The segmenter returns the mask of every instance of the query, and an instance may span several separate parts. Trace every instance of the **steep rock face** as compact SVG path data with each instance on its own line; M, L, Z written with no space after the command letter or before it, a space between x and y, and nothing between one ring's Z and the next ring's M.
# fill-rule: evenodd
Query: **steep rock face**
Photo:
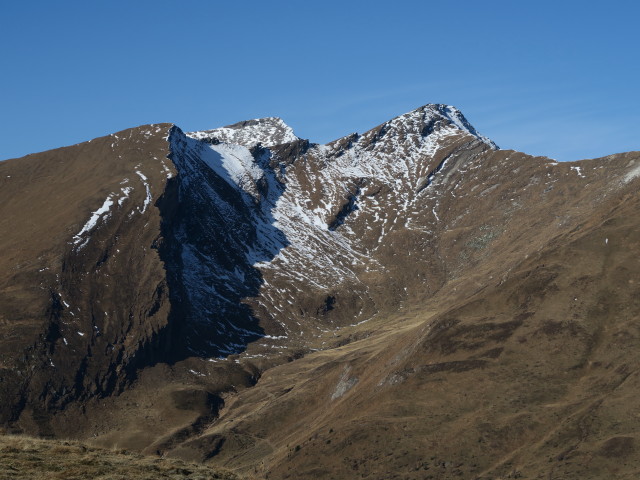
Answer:
M167 226L168 248L172 250L167 268L171 272L170 283L175 305L179 307L185 330L185 341L188 352L205 356L224 355L241 352L247 343L264 335L251 310L242 300L257 295L262 281L261 273L253 266L257 263L270 261L287 243L286 236L274 226L271 211L284 189L270 165L265 151L259 147L249 150L246 146L226 144L209 144L186 136L175 126L170 135L171 158L177 169L177 196L174 207L179 211L177 220Z
M3 421L12 421L21 416L36 424L33 428L44 434L50 433L45 412L61 408L69 402L90 396L104 396L119 390L137 367L159 360L171 346L161 340L160 332L166 328L169 307L163 264L154 246L160 236L160 218L153 204L163 193L164 184L175 172L166 157L168 124L127 130L86 143L0 164L3 174L2 230L11 234L3 236L2 321L2 375Z

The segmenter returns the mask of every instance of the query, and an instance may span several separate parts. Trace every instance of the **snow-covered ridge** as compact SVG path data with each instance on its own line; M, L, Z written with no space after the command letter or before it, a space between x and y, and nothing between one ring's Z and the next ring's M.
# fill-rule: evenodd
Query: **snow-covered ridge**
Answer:
M370 130L359 136L362 140L378 142L383 137L390 138L397 148L400 139L416 145L422 142L421 138L429 137L437 128L448 128L461 133L471 135L495 150L500 149L493 141L482 135L472 126L458 109L452 106L440 104L429 104L394 118Z
M240 145L250 148L258 144L268 147L300 140L291 127L278 117L265 117L265 118L249 120L214 129L185 133L188 137L213 143L224 143ZM415 130L411 133L418 133L426 136L425 131L415 129L418 124L423 128L425 122L431 122L439 120L443 123L451 126L461 132L471 135L496 150L500 148L492 140L482 135L469 123L460 110L453 106L441 104L428 104L419 108L399 116L365 133L363 137L374 131L387 130L391 127L397 131L401 126L403 130ZM361 137L357 133L354 137Z
M365 321L377 312L371 291L361 272L373 277L384 276L387 267L377 252L386 250L399 231L425 236L440 223L439 200L451 174L467 159L471 150L479 152L497 148L494 143L479 134L456 108L443 105L428 105L395 118L361 135L352 135L326 145L303 143L281 119L273 117L248 121L208 131L185 133L175 126L170 136L170 157L177 170L179 201L184 209L207 213L197 218L182 216L175 229L176 277L186 292L181 298L188 324L196 331L215 333L212 338L198 334L188 336L189 348L199 351L213 349L222 355L241 351L244 344L262 335L252 315L258 315L271 327L266 336L297 336L305 327L297 321L303 316L325 322L323 296L330 298L335 289L347 288L355 323Z
M429 170L429 159L459 134L471 135L494 150L498 148L495 143L478 133L457 108L448 105L428 104L391 120L361 135L353 135L325 145L312 146L313 155L326 165L317 172L313 166L302 175L312 184L322 185L323 195L319 205L307 197L314 192L306 192L296 175L285 174L287 187L285 194L269 205L276 229L280 230L289 241L289 248L278 253L279 260L286 263L287 257L296 256L309 259L315 268L323 256L317 244L331 245L330 252L336 252L356 263L358 254L351 251L342 235L337 232L329 232L336 212L344 202L343 194L356 179L380 182L393 187L399 197L394 199L406 211L416 200L413 194L434 181L435 174ZM213 130L187 133L189 149L194 152L214 171L231 186L254 198L260 199L256 188L261 178L268 177L247 149L257 144L276 145L299 139L280 118L270 117L264 119L252 120ZM356 195L353 199L356 217L366 210L382 208L372 199L359 201ZM332 272L333 279L349 275L330 261L322 265L324 272ZM381 218L381 237L393 227ZM205 141L199 147L193 141ZM400 182L408 188L398 189ZM309 272L310 277L316 276L313 272ZM262 268L269 267L263 262Z
M191 132L185 134L192 138L200 140L221 142L240 145L250 148L260 143L265 146L269 146L292 142L300 139L294 133L292 128L287 125L283 120L277 117L265 117L267 118L255 119L241 122L231 125L211 130Z

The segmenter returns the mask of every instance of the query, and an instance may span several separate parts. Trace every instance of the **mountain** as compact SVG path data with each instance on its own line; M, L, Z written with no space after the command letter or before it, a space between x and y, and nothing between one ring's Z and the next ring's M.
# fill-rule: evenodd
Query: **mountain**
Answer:
M481 478L636 478L638 471L636 400L640 251L638 231L640 152L566 163L499 148L476 131L457 108L444 105L427 105L364 132L319 145L300 138L280 119L271 117L189 134L170 124L141 126L74 146L0 162L0 267L0 421L7 431L76 439L218 465L255 478Z
M189 137L215 144L222 142L240 145L250 148L258 144L273 145L294 142L300 139L294 134L293 129L286 124L282 119L275 117L266 117L268 118L257 119L239 122L235 124L215 129L190 133Z

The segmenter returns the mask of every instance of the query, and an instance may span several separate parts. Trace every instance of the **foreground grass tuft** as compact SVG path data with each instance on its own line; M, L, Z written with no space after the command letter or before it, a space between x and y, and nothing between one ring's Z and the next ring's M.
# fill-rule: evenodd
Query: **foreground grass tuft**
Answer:
M237 476L229 472L175 459L151 457L133 453L89 447L73 441L47 440L11 435L0 435L0 480L25 479L72 480L156 480L160 479L179 480L240 480Z

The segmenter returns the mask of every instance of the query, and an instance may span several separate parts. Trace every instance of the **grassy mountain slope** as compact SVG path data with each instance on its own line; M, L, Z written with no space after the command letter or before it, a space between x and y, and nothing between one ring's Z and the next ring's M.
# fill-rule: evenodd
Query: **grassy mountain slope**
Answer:
M240 478L230 472L176 460L151 457L115 449L109 450L91 447L72 441L38 439L22 436L0 435L0 476L3 480L18 479L83 480L87 479L102 480L155 480L159 479L176 480L234 480Z

